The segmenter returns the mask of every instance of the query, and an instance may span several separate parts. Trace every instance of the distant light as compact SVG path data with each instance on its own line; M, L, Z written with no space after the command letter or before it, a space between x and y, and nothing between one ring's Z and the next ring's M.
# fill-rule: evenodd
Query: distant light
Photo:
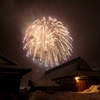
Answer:
M38 72L39 72L39 70L35 70Z
M29 57L29 54L27 54L26 57Z
M35 59L35 58L32 59L34 63Z
M81 78L79 77L75 77L75 80L79 80Z

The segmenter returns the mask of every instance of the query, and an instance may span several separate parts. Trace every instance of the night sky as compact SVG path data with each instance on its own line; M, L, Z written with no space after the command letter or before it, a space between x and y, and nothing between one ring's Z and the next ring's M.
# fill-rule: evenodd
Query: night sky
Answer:
M4 55L12 60L18 64L18 67L25 68L32 68L32 72L26 76L32 79L36 79L40 77L43 75L45 68L41 67L37 66L39 65L33 63L31 58L27 58L26 56L26 52L27 51L23 50L23 45L22 41L23 41L24 34L28 26L35 20L44 16L46 17L50 16L62 22L65 27L67 27L73 39L73 51L72 55L68 60L68 61L80 56L82 58L92 67L94 68L99 67L100 57L100 0L0 0L0 53Z

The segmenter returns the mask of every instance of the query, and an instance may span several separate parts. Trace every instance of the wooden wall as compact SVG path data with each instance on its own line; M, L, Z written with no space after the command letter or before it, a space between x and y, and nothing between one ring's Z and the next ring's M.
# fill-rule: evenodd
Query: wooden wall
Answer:
M76 84L78 91L82 91L89 88L91 85L95 85L99 84L99 78L97 77L89 77L91 78L87 77L89 78L85 78L77 80L76 79Z

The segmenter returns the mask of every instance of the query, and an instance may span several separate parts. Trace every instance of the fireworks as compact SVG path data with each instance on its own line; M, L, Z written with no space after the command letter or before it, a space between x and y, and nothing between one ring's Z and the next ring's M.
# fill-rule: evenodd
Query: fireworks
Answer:
M67 28L63 26L63 24L55 18L54 19L50 17L47 18L47 20L44 16L41 20L39 19L35 20L32 25L30 25L26 31L25 36L23 41L24 45L24 48L23 49L27 48L27 52L26 56L32 56L33 61L38 60L39 60L39 62L44 64L46 66L56 66L63 61L67 60L67 58L71 55L72 49L72 39L69 33Z

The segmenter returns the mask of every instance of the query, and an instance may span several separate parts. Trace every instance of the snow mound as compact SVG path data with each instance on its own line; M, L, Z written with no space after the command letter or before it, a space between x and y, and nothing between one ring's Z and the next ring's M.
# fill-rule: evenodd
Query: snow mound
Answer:
M93 85L88 89L84 90L83 93L89 93L100 92L100 85Z
M53 96L50 94L48 94L44 92L38 91L36 91L32 93L28 100L48 100Z
M53 81L51 80L35 80L37 81L32 81L33 85L36 86L61 86L59 85Z

